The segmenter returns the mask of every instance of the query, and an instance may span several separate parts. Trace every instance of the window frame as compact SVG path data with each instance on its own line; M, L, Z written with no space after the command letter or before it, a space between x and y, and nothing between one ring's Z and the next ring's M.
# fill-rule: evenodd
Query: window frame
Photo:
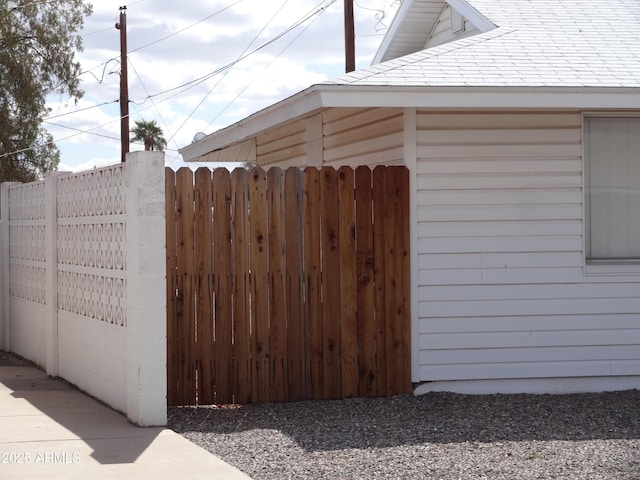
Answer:
M582 164L583 170L582 178L583 194L583 224L584 228L583 233L583 268L585 275L593 274L600 275L631 275L640 274L640 258L610 259L592 259L588 257L589 249L589 243L591 235L589 195L590 182L589 181L589 161L587 149L587 120L591 118L631 118L640 119L640 112L627 112L619 111L595 112L587 111L582 113L581 117L582 143Z

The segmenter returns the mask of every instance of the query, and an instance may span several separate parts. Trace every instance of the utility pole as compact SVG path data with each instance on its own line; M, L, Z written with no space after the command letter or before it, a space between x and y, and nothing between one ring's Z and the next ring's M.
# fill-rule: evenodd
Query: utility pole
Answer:
M123 164L126 160L126 155L129 151L129 112L127 56L126 8L126 6L119 7L120 13L119 22L114 27L120 31L121 64L120 83L120 101L121 133L121 161Z
M345 54L346 74L355 70L355 40L354 15L353 0L344 0L344 14L345 36Z

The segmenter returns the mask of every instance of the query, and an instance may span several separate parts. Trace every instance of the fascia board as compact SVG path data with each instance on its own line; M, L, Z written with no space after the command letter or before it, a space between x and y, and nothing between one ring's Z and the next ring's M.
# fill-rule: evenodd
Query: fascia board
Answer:
M582 109L593 108L636 109L640 108L640 88L626 88L614 87L610 88L588 87L577 88L565 87L386 87L364 87L356 91L340 86L332 86L338 88L329 88L321 90L323 108L340 107L388 107L421 108L464 109L474 108L495 109L511 108L544 109Z
M556 110L560 109L623 110L640 110L640 88L550 87L395 87L383 86L357 87L346 85L315 85L300 93L262 110L203 139L179 150L186 162L208 153L246 140L275 126L292 120L301 119L327 108L372 108L379 107L445 109L484 109L488 110L507 109Z
M313 86L305 90L255 113L236 123L208 135L199 141L179 149L179 153L183 156L184 161L189 161L216 150L248 139L273 126L295 119L309 115L322 108L322 99Z
M467 19L477 28L484 33L497 28L497 26L479 12L466 0L446 0L449 5Z

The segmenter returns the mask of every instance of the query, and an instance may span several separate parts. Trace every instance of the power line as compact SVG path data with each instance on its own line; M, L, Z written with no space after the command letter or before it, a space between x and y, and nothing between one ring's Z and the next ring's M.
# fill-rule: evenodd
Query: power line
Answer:
M230 69L227 69L225 72L211 88L209 91L187 117L179 127L173 135L170 140L182 129L187 122L206 100L213 91L220 83L226 76L229 73ZM262 28L254 37L241 53L239 57L242 57L247 51L250 47L262 34L275 18L282 10L289 0L285 0L282 4L278 9Z
M52 122L46 121L46 120L42 123L46 123L57 127L76 131L82 133L84 133L105 138L112 140L120 141L120 139L118 138L106 135L88 131L86 131L72 127Z
M90 106L82 108L69 112L67 112L45 118L44 121L46 121L65 116L70 115L84 111L89 110L110 104L119 102L117 101L119 100L111 100L113 101L103 102L103 103Z

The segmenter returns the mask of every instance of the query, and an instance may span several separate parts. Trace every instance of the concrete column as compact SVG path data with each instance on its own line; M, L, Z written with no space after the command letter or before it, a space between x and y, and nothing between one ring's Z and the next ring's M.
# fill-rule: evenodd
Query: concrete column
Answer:
M127 284L127 338L126 355L127 417L139 426L155 426L166 425L167 418L166 339L166 258L164 152L144 152L128 153L124 171L126 188Z
M46 276L45 284L46 296L46 345L45 368L47 375L58 376L59 372L58 363L58 286L57 237L57 177L67 172L50 172L45 179L45 242Z
M17 185L17 182L5 182L0 185L0 348L6 351L11 351L10 295L9 270L9 219L9 188L13 185Z

